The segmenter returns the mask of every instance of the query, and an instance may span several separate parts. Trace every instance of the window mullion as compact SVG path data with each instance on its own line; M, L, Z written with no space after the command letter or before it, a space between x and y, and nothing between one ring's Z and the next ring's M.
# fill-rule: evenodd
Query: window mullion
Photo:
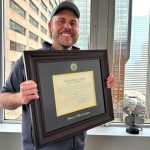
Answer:
M3 110L4 109L0 108L0 123L3 122Z
M4 56L3 58L4 54L4 50L3 52L4 48L4 30L3 32L4 26L4 17L3 19L4 13L4 1L0 1L0 89L2 85L4 80L4 73L3 75L4 71L4 66L3 68L4 62ZM0 106L0 122L3 122L3 118L4 120L3 115L3 110Z

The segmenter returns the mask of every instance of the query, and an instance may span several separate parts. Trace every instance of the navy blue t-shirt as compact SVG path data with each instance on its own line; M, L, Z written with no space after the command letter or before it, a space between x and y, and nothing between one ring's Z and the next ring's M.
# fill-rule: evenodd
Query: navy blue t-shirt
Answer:
M7 92L15 93L20 91L20 83L24 82L26 80L25 75L24 66L22 57L20 57L15 64L5 84L2 88L1 91L2 93ZM86 132L82 132L82 133L73 136L61 141L51 144L46 147L45 147L40 150L83 150L85 145L85 142ZM26 150L34 150L34 141L32 137L32 129L30 112L29 105L23 105L22 108L22 126L23 144L23 149ZM43 50L50 50L51 48L51 44L44 42L43 45Z

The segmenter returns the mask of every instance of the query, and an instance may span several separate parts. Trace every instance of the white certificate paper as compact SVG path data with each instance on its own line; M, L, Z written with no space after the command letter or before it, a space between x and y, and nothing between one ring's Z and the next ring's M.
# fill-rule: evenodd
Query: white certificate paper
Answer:
M94 72L92 71L86 71L84 72L80 72L63 74L55 75L52 76L53 81L54 93L56 107L56 111L57 117L67 114L84 109L96 106L96 97L94 79Z

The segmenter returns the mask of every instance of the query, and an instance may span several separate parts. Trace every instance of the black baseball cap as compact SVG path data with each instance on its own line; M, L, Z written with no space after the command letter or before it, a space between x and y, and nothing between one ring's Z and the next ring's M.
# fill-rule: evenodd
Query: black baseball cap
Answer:
M74 12L78 19L80 17L80 13L78 7L72 2L68 1L64 1L62 2L57 6L54 8L51 14L50 21L54 15L55 16L59 11L60 11L64 9L68 9Z

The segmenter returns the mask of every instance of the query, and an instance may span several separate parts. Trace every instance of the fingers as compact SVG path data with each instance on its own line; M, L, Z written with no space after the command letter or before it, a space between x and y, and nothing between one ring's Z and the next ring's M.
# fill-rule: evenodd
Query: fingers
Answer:
M114 86L115 82L114 78L112 73L110 73L107 79L107 88L110 88Z
M22 82L20 85L20 89L23 90L27 90L25 89L31 90L29 89L37 88L37 84L33 81L31 80L27 80L29 81Z
M27 104L32 100L38 99L39 97L38 92L37 85L34 81L30 80L28 81L26 81L20 84L20 102L23 104Z

